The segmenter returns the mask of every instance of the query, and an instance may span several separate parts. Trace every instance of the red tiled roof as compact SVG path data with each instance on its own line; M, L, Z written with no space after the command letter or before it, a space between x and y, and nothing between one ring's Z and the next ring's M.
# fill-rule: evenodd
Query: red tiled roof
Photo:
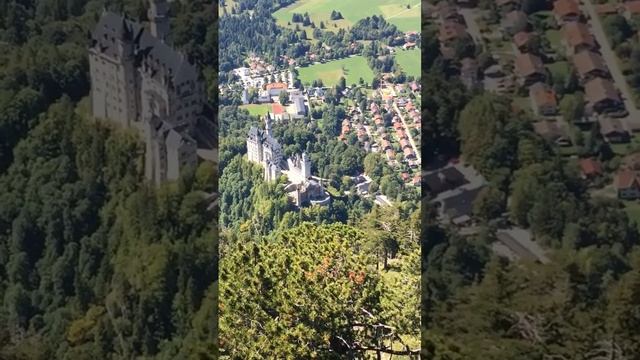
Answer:
M578 3L574 0L556 0L553 5L553 11L556 15L561 17L573 15L580 14Z
M523 77L527 77L537 73L544 73L544 67L542 61L539 57L529 54L521 54L516 58L515 67L516 71L519 75Z
M278 82L274 83L271 83L266 85L266 89L268 90L273 89L286 89L287 87L288 86L284 83Z
M576 22L570 22L565 24L563 28L563 36L568 45L572 47L578 46L584 44L591 46L595 46L595 41L593 37L589 32L585 24Z
M533 34L523 31L516 33L513 38L514 43L517 47L521 47L525 45L533 38Z
M272 113L277 115L279 114L283 114L285 111L284 106L281 106L283 105L277 103L273 103L272 106Z
M632 14L636 14L640 13L640 0L634 0L636 1L632 1L626 2L624 4L625 10Z
M602 173L602 169L601 164L597 161L591 158L585 158L587 159L582 159L579 161L579 165L584 175L598 175Z
M596 5L596 12L599 14L603 15L610 14L614 14L618 12L618 8L616 4L610 3L606 3L604 4L600 4Z
M630 170L622 170L616 174L615 185L617 189L625 189L629 188L633 186L638 186L637 176L636 173Z
M555 92L551 89L541 83L537 83L530 87L530 96L532 96L534 101L537 106L550 106L554 107L557 106L557 102Z

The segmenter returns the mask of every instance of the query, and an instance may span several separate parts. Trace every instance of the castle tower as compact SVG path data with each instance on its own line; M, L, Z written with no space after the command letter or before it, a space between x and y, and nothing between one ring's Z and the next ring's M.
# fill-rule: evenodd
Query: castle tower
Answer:
M166 43L169 32L169 6L166 0L150 0L150 7L148 11L148 17L150 22L150 26L151 34L158 39Z
M129 127L134 123L139 121L137 108L139 107L138 94L139 90L137 86L138 81L137 76L137 71L135 65L135 61L134 36L133 29L124 18L122 20L120 37L116 40L117 48L117 56L121 66L117 69L122 74L117 77L124 80L119 83L120 87L117 92L123 96L119 97L121 101L118 107L122 113L119 116L122 123Z
M268 113L266 117L265 115L265 134L267 137L271 137L272 136L271 129L272 131L271 125L271 121L269 116Z
M303 152L302 156L301 165L301 172L304 177L304 179L308 179L311 175L311 161L308 156L306 152Z

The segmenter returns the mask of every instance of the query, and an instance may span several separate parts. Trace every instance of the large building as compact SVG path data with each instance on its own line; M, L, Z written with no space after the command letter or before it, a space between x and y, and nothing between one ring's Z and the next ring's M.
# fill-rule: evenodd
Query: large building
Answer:
M260 164L264 167L265 181L271 181L275 180L281 175L282 163L282 150L280 145L276 139L271 135L271 124L269 116L265 116L265 131L251 126L247 139L247 152L249 161L255 162Z
M89 57L91 81L91 104L94 117L114 122L128 128L135 128L141 131L146 144L145 163L145 174L148 179L157 184L178 178L183 168L197 165L197 144L193 137L198 120L202 116L205 105L205 94L204 85L196 67L187 60L186 56L169 45L169 32L168 3L164 0L151 0L148 15L150 22L148 28L124 16L104 11L92 35L92 40L89 50Z

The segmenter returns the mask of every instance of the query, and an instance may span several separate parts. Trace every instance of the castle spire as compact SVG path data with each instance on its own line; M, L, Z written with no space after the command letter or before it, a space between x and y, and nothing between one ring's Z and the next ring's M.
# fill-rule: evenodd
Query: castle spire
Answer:
M150 0L150 7L148 11L148 18L150 22L150 26L151 34L158 39L166 43L169 32L169 6L166 0Z
M270 118L268 113L265 117L265 133L267 137L270 137L272 135L271 132L272 128L271 127L271 123Z

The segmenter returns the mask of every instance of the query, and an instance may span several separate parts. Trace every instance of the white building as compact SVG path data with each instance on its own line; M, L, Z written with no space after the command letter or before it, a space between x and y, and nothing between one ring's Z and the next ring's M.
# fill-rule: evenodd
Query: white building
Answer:
M282 151L281 147L276 139L272 137L271 130L271 123L268 115L265 119L265 131L254 127L250 129L247 139L247 153L249 161L255 162L261 164L265 171L265 181L271 181L275 180L281 175Z

